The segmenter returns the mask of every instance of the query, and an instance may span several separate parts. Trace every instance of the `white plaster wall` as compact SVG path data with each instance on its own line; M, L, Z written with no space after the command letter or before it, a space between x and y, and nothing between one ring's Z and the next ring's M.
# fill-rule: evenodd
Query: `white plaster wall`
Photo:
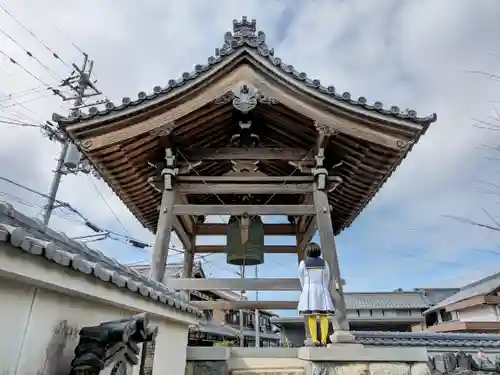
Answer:
M478 306L474 306L459 310L458 314L459 320L464 322L471 321L489 321L487 322L499 321L499 318L496 307L493 305L480 305Z
M177 323L167 323L164 321L161 323L157 323L159 327L159 333L156 340L155 354L153 364L153 374L164 375L185 375L186 357L186 350L188 343L188 326Z
M73 351L78 341L78 332L81 327L98 324L104 321L114 320L135 314L136 312L74 296L70 296L57 292L0 277L0 333L0 375L67 375ZM153 371L160 374L183 375L184 371L188 330L188 325L157 317L151 322L159 327L156 347ZM135 366L133 375L138 375L139 366Z

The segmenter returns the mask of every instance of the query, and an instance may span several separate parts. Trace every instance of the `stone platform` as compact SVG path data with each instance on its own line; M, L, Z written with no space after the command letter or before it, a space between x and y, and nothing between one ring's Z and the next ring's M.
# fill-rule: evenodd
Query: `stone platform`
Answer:
M427 365L428 356L425 348L410 348L364 347L358 344L335 344L327 348L312 348L308 347L296 348L240 348L218 347L187 347L187 360L186 375L320 375L379 375L383 374L392 375L425 375L429 373Z

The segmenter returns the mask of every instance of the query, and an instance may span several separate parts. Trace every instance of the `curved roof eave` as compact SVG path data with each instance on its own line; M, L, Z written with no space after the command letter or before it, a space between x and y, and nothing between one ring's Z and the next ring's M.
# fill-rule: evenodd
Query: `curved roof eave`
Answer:
M392 106L387 110L379 100L370 105L365 98L352 99L350 92L337 93L334 86L325 86L317 79L310 79L306 73L299 72L291 65L286 64L279 58L274 56L274 49L267 47L264 31L256 31L256 20L249 21L244 16L241 21L233 20L233 31L225 34L223 46L215 51L215 56L209 56L207 64L197 64L192 72L185 72L178 80L170 79L166 87L156 86L150 94L139 92L136 100L127 97L123 98L121 105L116 105L110 102L106 103L102 110L92 106L87 114L79 111L68 117L63 117L57 114L53 114L53 120L64 126L80 123L90 124L114 119L137 111L146 110L151 106L166 102L173 96L181 94L190 82L196 81L200 82L211 76L245 52L270 68L274 68L276 74L294 84L300 83L306 92L344 110L352 111L363 115L385 120L405 120L411 123L427 125L437 120L436 113L423 117L418 117L416 111L411 109L402 111L398 106Z

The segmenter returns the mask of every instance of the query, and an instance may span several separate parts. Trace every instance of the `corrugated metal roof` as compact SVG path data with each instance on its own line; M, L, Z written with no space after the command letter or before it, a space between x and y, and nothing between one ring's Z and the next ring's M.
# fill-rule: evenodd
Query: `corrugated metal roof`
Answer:
M485 295L489 294L500 288L500 273L497 273L486 277L463 287L456 293L442 301L425 312L425 314L441 309L451 304L459 302L463 300L478 296Z
M0 243L8 243L13 247L28 254L42 257L63 267L72 269L129 291L137 293L169 306L197 316L203 316L203 312L192 306L178 293L167 288L163 285L148 278L113 258L108 257L99 251L89 248L84 244L71 239L64 234L44 227L40 221L28 217L17 211L8 203L0 202Z
M424 309L430 307L430 301L426 300L422 292L418 291L404 292L383 292L361 293L345 293L346 308L349 310L376 309Z

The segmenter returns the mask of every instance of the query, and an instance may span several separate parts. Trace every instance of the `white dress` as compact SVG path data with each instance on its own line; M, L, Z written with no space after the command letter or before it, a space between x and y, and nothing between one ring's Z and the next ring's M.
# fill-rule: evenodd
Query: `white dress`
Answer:
M307 268L305 262L301 260L299 267L299 274L302 290L299 301L298 308L299 314L303 315L318 314L324 314L333 315L335 311L334 305L330 294L328 290L328 286L330 278L330 269L328 264L325 260L325 264L323 268Z

